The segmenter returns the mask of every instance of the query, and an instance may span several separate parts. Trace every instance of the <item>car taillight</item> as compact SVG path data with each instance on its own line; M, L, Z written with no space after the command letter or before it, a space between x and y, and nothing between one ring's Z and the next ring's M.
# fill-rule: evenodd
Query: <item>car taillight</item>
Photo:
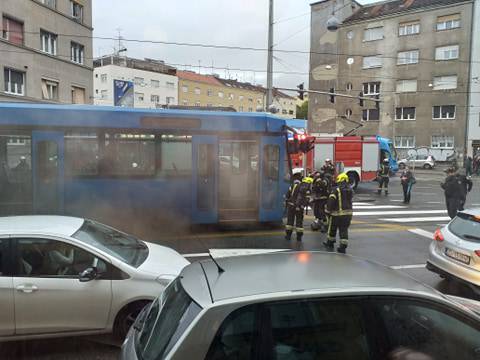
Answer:
M480 250L476 250L474 251L477 256L480 257Z
M440 242L444 241L444 237L440 229L437 229L434 234L433 239Z

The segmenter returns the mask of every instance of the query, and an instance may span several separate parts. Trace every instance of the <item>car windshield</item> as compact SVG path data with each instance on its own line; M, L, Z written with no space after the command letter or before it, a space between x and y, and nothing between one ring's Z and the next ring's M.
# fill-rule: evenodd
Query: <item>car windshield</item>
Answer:
M144 262L148 255L148 248L146 244L132 236L124 233L102 224L89 220L85 220L82 226L73 236L76 239L93 246L126 263L137 268Z
M476 242L480 242L480 219L477 217L463 213L459 213L457 217L450 223L449 228L450 232L464 240Z
M190 296L186 293L181 284L181 278L177 277L165 290L162 294L152 305L148 314L146 315L143 327L137 335L137 352L142 360L150 360L163 359L173 347L177 341L200 312L202 308L192 300Z

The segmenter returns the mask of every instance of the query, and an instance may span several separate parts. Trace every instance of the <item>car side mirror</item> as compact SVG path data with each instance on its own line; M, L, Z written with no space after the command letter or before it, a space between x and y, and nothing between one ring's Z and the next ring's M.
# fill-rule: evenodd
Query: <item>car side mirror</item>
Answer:
M82 282L88 282L96 279L98 274L97 271L98 270L94 267L90 267L79 273L79 281Z

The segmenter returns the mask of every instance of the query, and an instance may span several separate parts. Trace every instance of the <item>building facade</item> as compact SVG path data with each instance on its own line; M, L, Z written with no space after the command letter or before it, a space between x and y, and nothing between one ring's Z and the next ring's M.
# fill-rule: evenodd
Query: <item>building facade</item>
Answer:
M147 109L164 107L170 105L178 105L178 79L176 75L176 69L159 61L148 59L143 60L124 57L115 55L100 58L94 60L94 101L95 105L111 106L129 106Z
M328 96L311 95L309 107L310 131L326 133L344 133L359 125L364 125L355 132L360 135L379 135L392 138L401 156L429 153L441 161L462 157L465 149L468 108L470 47L472 18L472 1L452 0L407 0L403 1L389 1L362 6L352 1L324 1L312 5L312 44L310 89L328 91L333 88L338 93L379 99L381 103L365 100L362 105L358 100L337 97L332 105ZM337 32L329 32L319 19L332 13L332 6L336 6L336 15L342 22Z
M472 42L471 67L470 80L469 115L467 153L471 156L480 156L480 18L480 0L475 0L473 14L472 35L473 33Z
M93 102L92 89L93 85L92 48L92 0L5 0L0 2L1 27L0 38L0 85L0 101L27 101L61 103L77 103L81 104Z

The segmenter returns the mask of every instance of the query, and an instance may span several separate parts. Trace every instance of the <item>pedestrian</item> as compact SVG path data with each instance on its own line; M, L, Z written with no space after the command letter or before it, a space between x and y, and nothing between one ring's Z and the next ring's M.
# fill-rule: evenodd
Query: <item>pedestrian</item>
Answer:
M325 176L324 172L320 171L315 173L314 179L312 185L312 193L313 207L314 215L315 219L311 226L313 231L319 230L322 232L326 232L327 218L325 211L325 206L327 202L329 194L329 183Z
M321 169L324 173L331 176L332 178L335 174L335 167L333 164L331 159L327 158L325 161L325 163Z
M290 241L294 230L296 231L297 241L301 241L304 233L303 223L305 210L309 203L310 189L313 179L308 176L300 180L296 178L290 187L286 195L287 221L286 228L285 226L286 234L285 239Z
M442 189L444 190L446 205L449 217L452 219L457 215L457 213L461 206L462 192L461 187L461 183L457 177L455 168L451 167L446 170L447 176L445 180L441 185Z
M388 195L389 178L390 170L389 161L388 159L384 159L382 165L381 163L380 168L377 173L377 180L379 184L378 190L378 194L381 195L382 189L383 186L385 190L385 195Z
M336 180L337 186L332 191L327 202L326 211L329 215L328 234L327 241L323 243L328 251L333 251L336 240L336 234L338 229L340 240L340 244L337 250L340 253L346 253L349 241L348 230L352 220L353 212L353 191L349 183L349 179L347 173L341 173Z
M409 204L411 199L411 193L413 186L416 182L416 180L413 174L410 170L408 166L406 166L401 175L400 178L403 190L403 194L404 198L403 203L405 204Z
M465 167L466 175L467 177L472 175L473 173L473 160L471 156L467 156L465 160Z
M460 192L461 194L459 207L459 211L463 211L466 202L467 194L471 191L473 187L473 183L470 176L467 176L467 175L466 171L460 170L457 175L457 179L460 184Z

